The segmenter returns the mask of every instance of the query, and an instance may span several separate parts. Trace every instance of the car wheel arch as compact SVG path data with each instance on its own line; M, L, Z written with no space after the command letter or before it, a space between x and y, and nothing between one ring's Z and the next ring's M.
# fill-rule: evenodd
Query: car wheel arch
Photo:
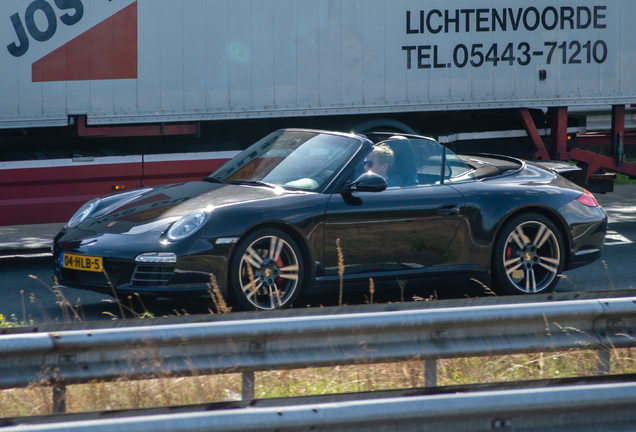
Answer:
M494 245L501 233L502 228L511 220L522 214L531 213L539 214L549 219L557 228L563 240L564 251L564 268L568 267L572 245L572 239L570 231L567 228L567 224L564 219L560 217L556 211L548 207L540 206L529 206L527 207L519 208L509 214L501 220L497 227L495 234L492 238L491 258L491 262L495 259L494 255L496 251L495 250Z

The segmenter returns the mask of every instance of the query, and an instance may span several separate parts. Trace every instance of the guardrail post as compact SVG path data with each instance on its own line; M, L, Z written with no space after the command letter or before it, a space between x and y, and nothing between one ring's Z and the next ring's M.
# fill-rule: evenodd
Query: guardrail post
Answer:
M611 363L611 359L610 350L605 348L603 348L598 350L598 375L606 375L610 374Z
M425 378L425 386L430 387L437 386L437 360L425 360L425 368L424 372Z
M254 375L254 372L242 372L242 400L254 399L255 393L254 386L255 380Z
M52 389L52 393L53 413L66 413L66 385L59 383L54 383Z

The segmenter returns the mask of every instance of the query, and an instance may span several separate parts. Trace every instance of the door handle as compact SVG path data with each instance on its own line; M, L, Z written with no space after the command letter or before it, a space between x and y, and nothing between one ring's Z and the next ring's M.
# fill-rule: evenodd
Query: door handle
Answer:
M438 208L436 212L438 216L449 216L458 215L460 211L460 206L457 204L448 204L450 205L445 205Z

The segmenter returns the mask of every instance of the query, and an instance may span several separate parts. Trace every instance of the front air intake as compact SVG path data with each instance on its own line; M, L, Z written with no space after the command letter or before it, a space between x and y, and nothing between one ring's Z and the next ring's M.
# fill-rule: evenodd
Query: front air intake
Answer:
M171 277L174 271L175 265L137 265L133 274L131 281L133 286L144 287L156 286L161 285L165 285Z

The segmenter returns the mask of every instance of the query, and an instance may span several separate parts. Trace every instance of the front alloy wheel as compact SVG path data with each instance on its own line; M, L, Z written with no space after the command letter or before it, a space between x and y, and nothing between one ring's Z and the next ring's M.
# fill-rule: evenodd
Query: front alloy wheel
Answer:
M238 247L237 253L232 272L232 282L233 295L241 308L245 310L269 310L278 309L290 306L300 293L303 279L303 260L299 249L291 237L279 230L270 229L257 231L242 241Z
M553 223L545 217L539 214L524 214L514 218L505 225L496 241L493 259L493 275L496 289L502 294L532 294L548 292L552 291L558 282L558 275L562 272L564 263L564 249L560 233Z

